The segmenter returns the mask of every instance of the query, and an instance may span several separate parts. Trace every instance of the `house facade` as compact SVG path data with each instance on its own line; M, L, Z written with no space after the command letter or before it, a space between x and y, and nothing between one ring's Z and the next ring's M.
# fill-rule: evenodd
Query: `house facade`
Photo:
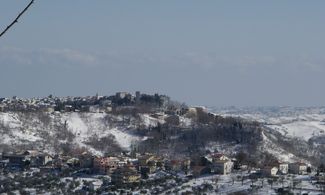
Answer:
M261 169L261 174L264 176L269 177L276 176L278 172L279 168L275 166L269 166L267 167L263 167L265 168Z
M287 163L279 163L278 169L279 167L279 172L282 174L288 174L289 170L289 164Z
M135 183L139 182L141 177L140 176L137 172L135 168L134 167L124 166L125 167L120 167L113 171L111 177L111 179L112 183L117 184Z
M303 174L307 174L307 164L298 162L294 163L290 163L289 166L289 173L303 175Z
M101 174L107 174L109 175L119 167L121 163L119 158L115 157L107 157L103 158L95 158L93 162L93 167L95 171Z
M233 168L233 162L229 160L217 160L219 161L214 161L212 167L213 165L213 171L218 174L227 175L225 174L230 174Z
M150 154L146 154L146 155L141 156L138 158L139 166L140 171L143 172L152 173L156 171L158 167L159 168L163 168L164 167L164 163L163 163L162 159L159 158L155 156Z

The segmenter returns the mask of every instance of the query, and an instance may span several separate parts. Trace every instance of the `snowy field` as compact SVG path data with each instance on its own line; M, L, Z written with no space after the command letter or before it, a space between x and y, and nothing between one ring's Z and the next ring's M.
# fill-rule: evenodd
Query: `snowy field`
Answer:
M311 138L317 136L325 136L325 108L321 107L319 108L315 107L309 108L280 107L275 107L237 108L232 107L230 108L211 108L210 110L215 113L223 116L240 117L249 120L254 120L260 122L264 124L268 127L277 131L286 136L298 137L303 139L307 141Z
M266 195L277 194L275 190L282 187L286 188L290 188L292 192L300 194L304 192L312 195L321 194L320 189L313 184L310 176L297 176L289 175L285 176L282 181L280 178L269 179L267 178L260 178L252 181L251 179L241 179L248 176L247 172L245 173L233 173L229 175L212 175L204 176L197 178L191 180L187 182L168 191L176 192L176 190L179 194L193 191L193 188L199 188L203 189L203 186L208 185L211 187L207 192L209 194L214 194L223 195L230 194L238 192L244 192L247 194L257 194Z
M302 121L294 121L287 123L280 124L282 123L280 123L272 125L272 124L266 126L278 131L284 135L286 135L294 137L299 137L307 141L311 138L315 136L325 135L325 125L323 122L315 120L316 119L310 119L312 120Z

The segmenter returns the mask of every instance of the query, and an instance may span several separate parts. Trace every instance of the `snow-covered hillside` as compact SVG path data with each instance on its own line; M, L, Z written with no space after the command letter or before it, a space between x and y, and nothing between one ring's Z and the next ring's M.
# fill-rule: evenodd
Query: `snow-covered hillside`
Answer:
M0 152L9 149L36 149L51 153L56 153L73 149L83 149L98 155L105 155L105 153L115 153L132 149L134 145L140 149L169 152L187 152L186 149L197 148L198 142L204 147L231 155L250 146L257 147L250 152L267 152L284 161L296 161L300 159L312 160L314 156L320 157L324 150L325 140L325 108L277 108L223 109L209 109L218 115L227 116L226 118L218 118L208 113L199 119L204 122L198 122L199 118L192 118L188 115L171 115L160 113L144 113L122 114L79 112L0 112ZM205 121L210 120L210 127ZM261 125L252 121L260 121ZM239 117L246 120L234 119Z
M242 108L232 107L215 108L215 107L208 109L212 112L225 117L237 117L252 121L257 121L264 126L263 137L263 141L261 145L261 149L276 156L279 160L286 161L301 161L307 158L309 162L314 161L316 157L321 160L324 159L325 139L325 107L311 107L307 108L283 107L246 107Z
M113 138L112 141L116 141L121 148L128 150L132 144L147 138L144 137L140 137L133 134L133 130L140 126L147 128L154 126L157 126L158 122L163 123L163 120L154 118L146 114L141 114L138 118L114 115L103 113L84 113L72 112L64 113L56 112L52 113L40 112L38 113L0 112L0 129L1 137L0 144L11 146L31 145L52 153L55 144L51 144L51 142L68 143L75 144L88 150L96 154L101 155L103 151L94 148L89 142L94 138L99 139L107 137Z

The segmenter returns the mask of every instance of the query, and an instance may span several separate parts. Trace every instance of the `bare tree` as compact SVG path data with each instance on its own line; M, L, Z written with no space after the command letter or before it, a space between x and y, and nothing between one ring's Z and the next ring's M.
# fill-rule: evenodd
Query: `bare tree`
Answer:
M232 185L234 185L236 178L236 176L234 175L231 176Z
M13 21L0 33L0 37L2 37L14 24L18 22L18 20L29 8L34 2L34 0L31 0L29 4L23 9Z

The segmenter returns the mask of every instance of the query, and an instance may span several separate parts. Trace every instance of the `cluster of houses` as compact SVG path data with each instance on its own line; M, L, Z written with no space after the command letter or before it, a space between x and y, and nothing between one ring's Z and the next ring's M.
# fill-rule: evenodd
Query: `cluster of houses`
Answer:
M0 168L4 169L5 168L10 168L14 170L17 169L17 170L21 170L27 167L41 167L45 166L49 163L53 163L54 158L50 155L38 152L39 151L33 150L27 150L23 152L13 153L3 153L0 157Z
M149 175L162 170L176 173L181 172L187 175L199 176L210 173L223 174L229 174L233 167L233 162L225 156L220 154L210 155L207 160L204 156L197 159L191 159L187 158L183 159L168 159L152 154L147 153L142 155L138 154L135 156L125 155L105 157L99 157L84 153L71 157L63 155L56 155L54 156L33 150L26 150L28 151L13 153L2 153L0 160L0 168L10 170L23 170L27 168L34 167L39 168L41 172L59 172L66 169L79 170L74 172L78 174L100 174L109 175L113 183L131 183L140 181L141 178L148 178Z
M95 96L77 97L54 97L50 94L48 97L40 98L31 98L29 99L19 98L15 96L11 98L0 98L0 112L17 111L37 111L52 112L56 111L65 112L112 112L114 108L133 106L137 104L144 104L148 103L153 104L160 106L164 106L169 100L168 96L155 94L153 95L141 94L138 90L134 95L130 93L126 92L118 92L114 95L110 96L99 96L97 93Z
M147 153L143 154L129 155L125 154L117 156L102 157L94 156L85 152L73 157L62 155L52 155L46 154L33 150L27 150L27 151L15 153L2 153L0 160L0 170L23 170L32 167L40 168L40 172L49 173L47 172L59 173L65 170L73 170L73 174L79 175L88 174L99 174L111 176L111 182L116 184L131 183L139 182L141 178L146 179L150 175L159 171L167 171L171 173L182 173L188 176L198 177L207 174L220 174L224 175L229 174L235 169L245 169L245 165L238 165L236 159L232 159L223 154L217 153L212 153L201 157L176 159L170 159L152 154ZM290 173L295 174L307 174L308 166L304 163L285 163L281 162L274 166L266 166L260 170L260 175L267 177Z
M133 181L137 180L141 178L147 178L149 175L161 170L176 173L182 173L196 177L203 175L212 173L219 174L230 174L233 167L233 162L228 158L225 155L219 154L214 155L211 161L204 161L207 159L205 157L201 157L193 159L188 158L176 159L170 159L147 153L142 155L138 154L135 158L115 157L110 157L96 158L94 161L94 167L95 171L106 174L112 176L112 181L116 180L116 178L121 178L121 172L124 173L129 169L128 175L128 179L125 181ZM139 177L135 177L137 173Z
M271 176L284 175L289 173L292 174L303 175L308 173L309 171L310 173L310 166L305 163L301 162L288 163L284 162L279 162L275 165L271 166L266 166L263 168L261 170L262 175L267 176Z

